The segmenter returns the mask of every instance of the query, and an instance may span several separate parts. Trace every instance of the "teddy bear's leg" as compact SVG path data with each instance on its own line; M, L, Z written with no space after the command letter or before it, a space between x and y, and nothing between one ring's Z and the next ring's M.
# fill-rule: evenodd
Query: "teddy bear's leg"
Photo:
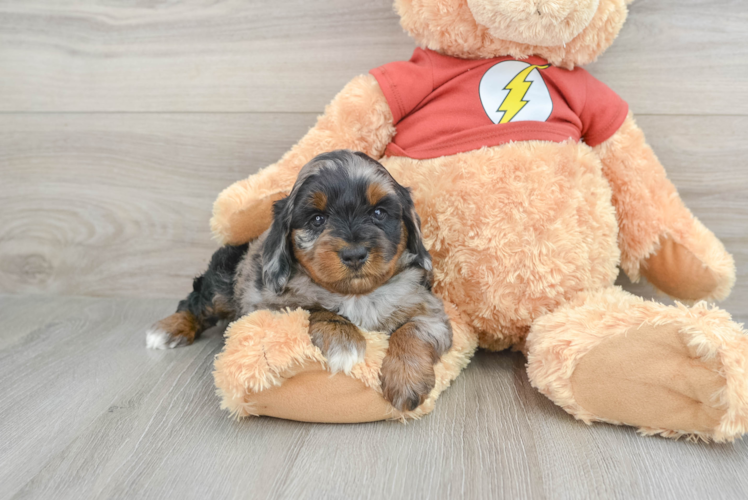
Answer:
M748 337L742 326L732 322L727 312L700 303L691 308L680 305L675 307L644 300L615 287L595 292L583 292L567 305L536 320L527 338L528 374L532 384L573 416L588 423L598 421L635 426L644 434L660 434L667 437L693 436L718 441L731 441L748 431Z
M288 152L278 162L263 169L257 173L226 188L219 196L214 204L211 228L216 239L222 244L239 245L257 237L270 226L272 215L271 209L273 202L287 195L294 183L301 168L317 155L337 149L350 149L363 152L377 159L381 157L395 132L392 114L386 100L375 78L370 75L363 75L353 79L335 98L327 107L324 114L318 118L316 125Z
M364 359L349 370L349 376L340 371L334 373L321 351L314 345L310 332L310 313L300 309L288 312L257 311L232 323L226 331L226 341L223 351L216 357L214 378L218 393L222 400L222 408L227 409L235 416L264 415L294 420L316 422L365 422L388 418L393 412L378 390L378 368L386 350L386 339L383 335L366 333L366 345Z
M364 358L345 371L339 362L334 367L315 344L313 323L325 322L325 315L316 318L308 312L300 309L288 312L257 311L232 323L226 331L226 341L223 351L216 357L214 376L217 392L222 400L222 407L238 417L262 415L301 421L337 423L365 422L388 419L419 418L433 411L436 400L469 362L477 346L477 337L455 306L446 303L445 308L452 325L453 335L451 348L439 358L433 368L434 384L428 397L414 411L398 412L382 395L381 380L382 366L388 350L388 335L381 333L360 331L365 340Z
M594 149L602 161L604 174L610 183L619 224L619 246L622 252L621 267L634 282L642 275L658 289L677 299L690 301L703 300L720 300L727 297L735 281L735 268L733 259L718 239L686 208L651 148L647 144L643 134L630 115L615 135Z

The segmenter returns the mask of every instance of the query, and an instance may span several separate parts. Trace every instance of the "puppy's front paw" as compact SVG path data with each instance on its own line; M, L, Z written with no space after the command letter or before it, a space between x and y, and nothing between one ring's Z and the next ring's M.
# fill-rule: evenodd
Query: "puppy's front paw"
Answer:
M182 311L174 314L152 325L146 332L146 347L150 349L169 349L192 344L198 327L196 319L192 314L186 311Z
M349 375L354 366L363 361L366 348L366 340L358 328L346 319L328 311L315 311L310 314L310 335L313 344L320 349L327 361L328 368L332 372L343 372Z
M381 385L384 397L397 409L402 412L407 411L413 411L425 401L435 385L435 374L433 365L429 359L426 363L418 362L413 363L401 357L385 356L381 371Z
M331 372L343 372L349 376L353 367L364 360L365 348L365 341L362 346L357 343L353 344L340 342L335 342L327 352L322 351L327 360L328 367Z
M422 339L422 332L412 323L407 323L394 332L391 336L387 353L383 361L380 380L384 397L399 411L413 411L424 402L435 385L435 378L434 365L438 360L438 355L433 344Z

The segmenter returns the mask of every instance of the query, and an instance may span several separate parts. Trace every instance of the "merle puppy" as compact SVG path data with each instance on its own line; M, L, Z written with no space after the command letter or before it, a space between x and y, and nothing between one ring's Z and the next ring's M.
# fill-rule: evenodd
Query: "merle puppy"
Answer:
M156 323L147 333L147 347L162 349L191 344L202 331L222 320L230 321L259 309L303 308L310 311L310 337L325 356L330 370L350 373L351 368L363 359L367 342L359 329L387 332L390 336L389 347L382 366L381 381L384 396L400 411L413 410L423 402L435 384L434 365L452 345L452 330L442 302L431 293L431 259L422 242L419 220L408 190L397 183L382 165L364 154L343 150L318 156L302 169L289 196L275 203L272 227L257 239L243 246L225 246L214 254L207 271L193 282L194 291L180 303L176 313Z

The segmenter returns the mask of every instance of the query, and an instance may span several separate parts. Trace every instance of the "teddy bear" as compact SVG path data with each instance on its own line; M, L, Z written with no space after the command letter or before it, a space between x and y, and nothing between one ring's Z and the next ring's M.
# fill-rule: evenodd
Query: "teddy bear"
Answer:
M685 206L622 98L583 69L612 44L627 18L629 0L395 0L402 26L419 45L409 61L392 62L351 80L334 99L312 129L276 163L225 189L215 202L211 228L223 244L241 244L259 236L271 224L273 203L287 195L301 167L319 153L343 148L364 152L382 163L399 183L410 188L433 264L433 291L443 300L453 326L453 348L437 363L435 387L414 412L393 408L382 397L378 379L388 337L368 331L366 358L348 374L327 372L324 357L309 341L306 311L260 311L234 322L227 331L225 349L216 359L214 376L223 407L238 416L265 415L314 422L361 422L392 418L419 418L433 409L437 397L468 363L476 347L496 351L512 348L526 355L528 378L534 387L574 417L586 423L603 422L633 426L647 434L729 442L745 433L748 423L748 336L728 313L706 303L726 298L735 282L735 265L722 244ZM644 277L658 290L680 301L674 307L641 299L614 285L619 266L634 282Z

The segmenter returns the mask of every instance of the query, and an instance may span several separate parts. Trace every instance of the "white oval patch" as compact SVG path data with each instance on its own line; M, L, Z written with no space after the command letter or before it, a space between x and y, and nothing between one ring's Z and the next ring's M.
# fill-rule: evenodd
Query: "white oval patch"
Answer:
M540 72L549 65L540 66L521 61L509 60L496 64L487 71L482 78L479 91L482 104L487 115L494 124L524 121L546 121L552 113L553 105L550 94Z

